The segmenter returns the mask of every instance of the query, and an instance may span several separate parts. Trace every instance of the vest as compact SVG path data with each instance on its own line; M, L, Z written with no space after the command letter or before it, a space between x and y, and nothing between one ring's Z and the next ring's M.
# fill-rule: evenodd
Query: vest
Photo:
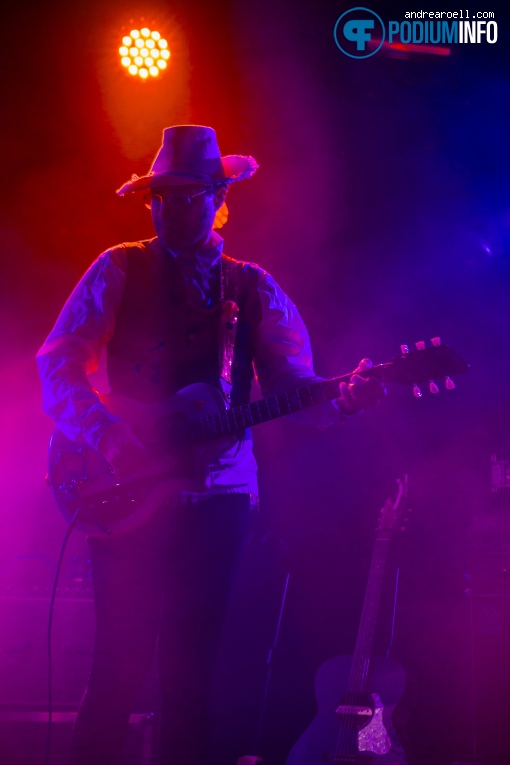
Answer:
M107 369L112 395L122 395L147 403L163 400L187 385L198 382L205 382L221 389L219 374L220 317L221 313L219 275L214 291L212 308L198 308L189 304L184 280L173 257L146 242L125 244L127 264L126 284L116 318L114 334L107 346ZM235 343L232 376L231 405L239 405L249 402L252 378L256 330L261 317L261 306L257 288L258 273L256 268L223 255L222 267L224 272L225 298L235 300L240 309Z

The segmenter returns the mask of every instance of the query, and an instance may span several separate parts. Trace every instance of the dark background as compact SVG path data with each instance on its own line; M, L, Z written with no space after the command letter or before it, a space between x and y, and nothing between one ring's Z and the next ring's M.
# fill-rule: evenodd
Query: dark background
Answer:
M333 43L333 26L348 3L271 1L136 3L54 2L11 7L2 18L0 136L2 264L2 482L0 564L5 581L47 587L65 529L44 482L50 421L42 414L34 358L72 287L98 253L117 242L151 236L150 216L137 198L118 199L114 192L133 172L146 173L166 125L190 122L215 126L223 153L253 154L261 166L254 178L233 188L229 196L230 220L222 231L228 254L266 267L299 307L311 334L317 373L330 377L348 371L365 355L377 362L394 357L400 345L440 335L471 363L471 373L457 380L457 390L416 401L408 390L392 389L387 401L344 426L320 432L280 420L256 432L263 512L277 541L253 553L239 607L228 642L244 624L256 624L230 670L239 718L235 727L250 739L260 699L263 664L287 567L292 573L260 751L274 764L284 762L289 748L314 715L313 674L325 658L353 651L379 511L399 476L408 473L412 520L391 551L378 640L383 651L387 648L394 575L400 569L393 652L406 669L409 684L399 712L401 738L406 742L409 764L472 762L475 732L480 763L506 763L510 756L503 732L510 722L501 700L510 681L506 570L510 554L510 499L491 496L490 454L510 458L508 423L510 228L508 189L509 10L492 4L500 35L496 45L456 45L449 56L390 57L382 51L366 61L347 59ZM170 67L160 81L143 83L128 78L117 63L117 44L141 18L167 36L172 54ZM419 6L375 3L370 4L387 21ZM76 535L68 554L79 562L86 559L85 541ZM473 677L479 727L473 725ZM487 714L488 699L499 711ZM437 10L458 9L441 3Z

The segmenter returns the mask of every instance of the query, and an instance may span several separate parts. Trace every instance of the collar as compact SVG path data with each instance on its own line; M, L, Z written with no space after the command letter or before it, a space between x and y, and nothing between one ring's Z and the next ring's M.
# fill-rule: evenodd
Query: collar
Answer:
M210 268L218 262L223 252L224 240L217 232L213 230L208 241L204 246L197 248L189 248L176 251L166 248L160 248L166 253L170 255L180 264L189 263L193 262L201 268Z
M218 269L221 276L221 263L224 241L216 232L212 231L209 239L205 246L195 249L189 249L174 251L161 247L157 238L153 241L157 243L158 248L165 258L172 257L185 282L189 302L193 305L200 307L210 307L209 303L213 298L213 286L218 278Z

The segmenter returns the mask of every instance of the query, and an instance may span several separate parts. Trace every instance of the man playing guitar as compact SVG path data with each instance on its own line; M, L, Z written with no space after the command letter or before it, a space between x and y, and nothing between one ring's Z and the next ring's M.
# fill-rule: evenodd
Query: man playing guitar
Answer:
M254 372L264 396L320 380L314 373L308 333L295 306L265 270L223 255L223 239L212 229L232 183L251 177L258 167L253 158L235 155L221 157L214 129L186 124L165 129L162 144L147 176L135 176L118 190L117 194L140 193L151 212L156 238L119 245L104 252L89 268L70 296L37 358L43 385L44 407L66 439L100 454L120 481L148 468L173 446L156 437L159 411L181 392L191 410L205 406L203 397L189 393L197 383L209 385L226 409L248 403ZM203 449L183 448L176 461L177 491L159 500L159 507L137 527L118 535L90 535L97 629L92 670L73 733L71 765L120 765L131 708L157 649L163 697L159 761L168 765L201 765L214 762L208 750L208 689L231 579L248 513L258 493L250 428L239 426L236 432ZM320 403L295 416L324 428L378 402L385 392L382 382L362 375L372 364L364 359L348 382L340 383L337 400ZM102 354L106 354L109 392L99 396L87 377L98 368Z

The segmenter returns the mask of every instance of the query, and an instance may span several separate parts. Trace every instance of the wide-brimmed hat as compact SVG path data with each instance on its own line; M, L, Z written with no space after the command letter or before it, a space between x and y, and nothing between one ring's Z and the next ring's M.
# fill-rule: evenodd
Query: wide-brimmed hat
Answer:
M257 162L250 156L235 155L221 156L215 132L211 127L192 125L180 125L167 128L163 131L163 142L147 175L140 177L135 175L116 191L119 196L148 189L155 186L183 184L193 182L219 184L224 182L225 185L251 177L258 168Z

